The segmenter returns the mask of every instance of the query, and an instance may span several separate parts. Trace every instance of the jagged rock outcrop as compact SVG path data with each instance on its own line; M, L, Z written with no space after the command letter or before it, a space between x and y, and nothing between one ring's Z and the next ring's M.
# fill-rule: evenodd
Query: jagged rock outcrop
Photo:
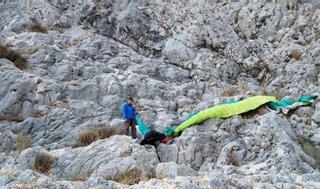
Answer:
M198 126L188 128L170 144L161 144L157 147L141 146L129 137L120 136L123 125L120 106L128 96L134 97L139 115L149 126L158 131L178 125L193 111L199 111L217 104L258 94L273 95L279 98L296 98L303 95L320 95L320 56L319 43L320 12L318 0L262 0L218 1L196 0L183 1L135 0L131 1L61 0L28 0L10 1L0 1L0 139L0 187L11 188L225 188L319 188L320 145L320 105L318 101L307 107L302 107L286 115L276 114L263 107L252 112L226 119L209 120ZM77 141L85 131L95 131L103 128L115 129L118 135L96 141L84 147L76 147ZM52 164L44 174L35 166L37 155L42 153L52 156Z

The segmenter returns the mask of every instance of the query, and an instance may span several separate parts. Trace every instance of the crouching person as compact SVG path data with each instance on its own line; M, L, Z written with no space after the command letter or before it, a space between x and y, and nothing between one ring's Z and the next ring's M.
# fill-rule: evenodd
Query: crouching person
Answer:
M142 145L148 144L151 145L156 146L160 143L166 143L170 141L170 140L165 134L155 131L151 129L142 122L141 120L142 119L136 118L137 124L137 129L142 136L143 134L143 140L139 143Z

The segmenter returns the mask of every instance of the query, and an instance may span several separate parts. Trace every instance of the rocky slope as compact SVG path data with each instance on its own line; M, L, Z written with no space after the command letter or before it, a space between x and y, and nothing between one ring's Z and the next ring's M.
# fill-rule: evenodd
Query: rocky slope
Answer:
M280 99L286 97L294 99L302 95L320 95L320 3L315 0L220 0L171 0L167 1L153 0L123 0L119 1L81 0L5 0L0 2L0 37L1 41L0 56L0 139L0 188L198 188L320 188L320 105L319 100L309 107L302 107L287 115L277 114L263 107L253 112L227 119L208 120L200 126L196 126L186 130L170 144L161 144L157 148L139 145L138 141L121 134L98 140L85 147L76 147L77 140L83 132L106 128L115 130L119 133L123 126L123 121L120 116L120 106L128 96L135 97L140 118L158 131L179 124L191 113L233 99L239 99L252 95L262 94L275 95Z

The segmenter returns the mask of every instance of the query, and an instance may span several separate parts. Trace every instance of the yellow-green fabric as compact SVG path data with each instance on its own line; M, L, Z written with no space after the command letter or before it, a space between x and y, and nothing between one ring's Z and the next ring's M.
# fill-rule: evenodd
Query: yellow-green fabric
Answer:
M273 96L253 96L255 97L250 97L235 103L218 105L211 108L206 109L198 113L182 123L175 129L173 135L176 135L188 127L201 123L208 119L217 118L225 118L244 113L257 108L260 106L269 102L275 102L276 98Z

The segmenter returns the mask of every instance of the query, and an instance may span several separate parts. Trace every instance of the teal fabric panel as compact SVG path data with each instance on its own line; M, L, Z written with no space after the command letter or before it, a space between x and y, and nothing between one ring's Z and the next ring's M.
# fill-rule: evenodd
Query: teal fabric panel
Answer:
M137 124L139 132L143 135L144 135L150 131L150 128L145 124L144 124L140 118L136 117Z

